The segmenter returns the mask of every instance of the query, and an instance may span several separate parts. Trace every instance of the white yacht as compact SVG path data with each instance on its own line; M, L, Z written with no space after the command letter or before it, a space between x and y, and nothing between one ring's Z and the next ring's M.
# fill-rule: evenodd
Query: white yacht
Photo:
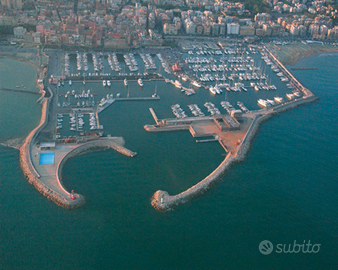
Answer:
M159 97L157 94L157 85L156 83L155 90L155 91L153 95L152 96L153 98L158 97Z
M258 100L258 105L260 105L260 106L265 108L268 107L269 103L265 100L261 99Z
M110 87L111 85L111 81L109 80L107 80L107 86Z
M184 75L183 74L182 79L185 83L188 79L188 76Z
M72 83L72 80L69 80L69 84L71 87Z
M174 83L173 83L175 87L180 88L182 88L182 84L177 80L176 79Z
M139 86L142 87L144 86L143 82L141 78L139 78L138 81Z
M192 85L199 88L201 87L201 84L194 80L194 81L191 82Z
M214 87L214 91L215 90L217 94L221 94L221 90L222 91L218 86L217 83Z
M127 86L128 86L128 82L126 78L124 80L124 85Z
M215 95L216 93L215 89L213 88L215 87L210 86L209 90L211 93L211 94Z
M283 98L281 97L274 97L274 101L277 103L282 103L283 102Z
M294 99L295 97L295 95L293 94L286 94L286 97L290 100Z
M266 101L271 105L275 105L276 104L274 100L267 99Z
M102 83L104 87L105 87L107 83L106 80L103 80Z

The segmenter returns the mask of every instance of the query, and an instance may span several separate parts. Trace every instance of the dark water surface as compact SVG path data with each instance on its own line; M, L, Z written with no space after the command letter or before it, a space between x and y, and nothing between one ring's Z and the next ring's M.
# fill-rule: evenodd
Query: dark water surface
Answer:
M262 125L246 160L236 165L208 192L171 212L161 213L154 210L150 204L151 195L158 189L166 190L171 194L176 194L195 184L217 167L224 157L223 150L217 143L197 144L188 132L158 133L145 133L143 124L154 123L147 108L154 107L161 117L171 117L170 105L176 103L174 99L152 104L140 103L116 103L101 114L100 120L108 134L125 137L127 148L138 152L138 156L132 159L112 151L96 152L73 158L64 166L64 181L66 188L75 190L85 196L87 201L83 207L70 211L59 207L42 196L24 178L19 162L19 154L17 150L0 146L0 269L7 269L193 269L337 269L338 181L337 169L338 139L338 89L338 54L314 56L299 60L296 66L317 66L318 70L304 71L294 71L295 76L320 98L318 102L297 108L276 116ZM39 122L40 106L35 103L35 97L10 93L0 92L0 137L1 141L26 135ZM258 245L263 240L270 240L274 245L281 244L305 243L322 244L317 254L279 254L275 252L265 256L259 252ZM196 94L195 98L201 108L207 98ZM25 67L19 62L18 67L24 73ZM188 101L180 101L181 105L195 103Z

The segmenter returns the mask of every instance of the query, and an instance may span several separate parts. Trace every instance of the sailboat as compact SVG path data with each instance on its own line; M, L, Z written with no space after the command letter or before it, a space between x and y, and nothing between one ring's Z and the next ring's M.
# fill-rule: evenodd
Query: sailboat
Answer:
M157 94L157 83L155 86L155 93L151 96L154 98L159 97Z

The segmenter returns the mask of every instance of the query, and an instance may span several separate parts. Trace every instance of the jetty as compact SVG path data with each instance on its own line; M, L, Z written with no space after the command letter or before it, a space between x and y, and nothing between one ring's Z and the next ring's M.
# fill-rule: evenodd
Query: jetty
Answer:
M101 106L99 105L97 108L97 112L100 113L103 111L115 102L120 101L149 101L160 100L160 97L158 96L154 97L130 97L122 98L120 97L108 99L105 104Z
M298 68L294 67L290 69L293 70L315 70L318 68L316 67L300 67Z
M32 91L23 89L19 89L5 88L0 88L0 91L2 91L15 92L29 94L37 95L41 95L41 93L39 92Z
M221 126L216 124L217 121L213 121L207 117L202 118L202 120L196 121L186 118L185 119L159 120L153 110L151 111L157 125L145 125L144 129L150 132L161 131L189 130L192 136L214 136L215 140L217 138L220 144L224 149L227 154L222 163L210 174L195 185L188 189L176 195L170 195L167 191L157 190L153 195L151 199L151 203L154 208L160 211L169 211L179 205L187 202L191 199L202 194L218 181L233 164L244 160L249 150L252 141L258 131L260 125L269 119L274 115L304 104L310 103L316 101L317 97L308 89L303 86L267 48L265 48L268 52L274 64L278 66L295 86L297 90L304 94L303 96L276 106L270 108L244 113L241 117L241 123L239 129L231 130L222 130ZM215 141L206 139L204 142Z

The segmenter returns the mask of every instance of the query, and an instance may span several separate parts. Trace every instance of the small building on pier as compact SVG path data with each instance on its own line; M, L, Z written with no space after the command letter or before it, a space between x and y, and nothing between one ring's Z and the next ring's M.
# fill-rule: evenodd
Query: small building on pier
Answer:
M55 142L41 142L40 145L40 149L43 150L48 150L55 149Z

